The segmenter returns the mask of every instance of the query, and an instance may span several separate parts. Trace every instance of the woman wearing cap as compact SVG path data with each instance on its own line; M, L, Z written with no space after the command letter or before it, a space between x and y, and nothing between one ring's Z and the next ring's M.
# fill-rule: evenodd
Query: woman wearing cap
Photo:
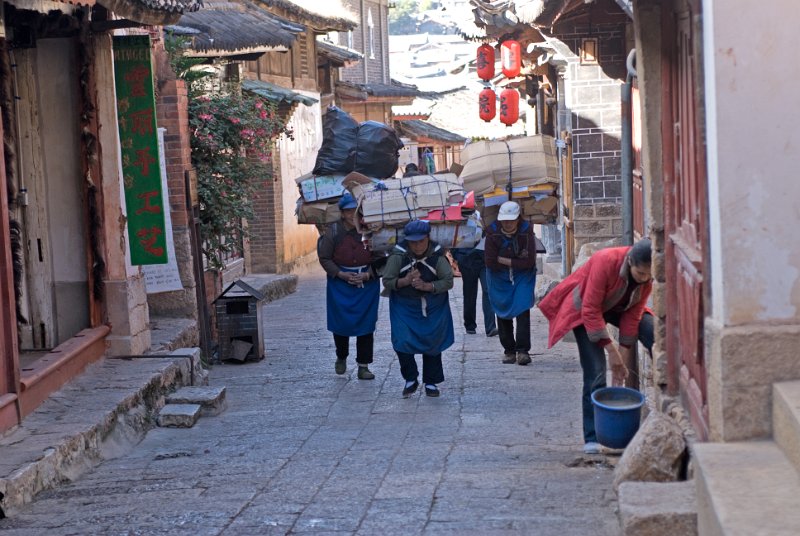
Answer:
M530 310L533 306L536 275L536 249L534 232L531 224L520 217L520 205L513 201L507 201L500 206L497 220L488 227L485 247L485 260L490 300L498 318L499 338L504 350L503 363L525 365L531 362L529 352L531 347L530 334ZM516 335L514 328L514 319L516 319Z
M415 220L405 225L404 240L395 247L386 264L383 277L384 285L390 292L390 315L392 344L398 355L402 375L406 382L402 394L406 398L416 391L419 385L415 354L422 354L422 378L427 396L439 397L438 383L444 381L441 353L454 343L454 332L448 292L453 287L453 272L441 246L429 239L430 225L427 221Z
M540 309L549 322L548 348L553 346L572 329L576 339L583 375L582 405L583 417L584 452L591 454L599 452L594 423L594 410L591 400L591 392L606 386L606 352L612 371L614 385L621 385L628 377L628 367L633 365L632 348L638 338L650 351L653 343L653 316L646 312L646 303L652 289L651 272L651 242L645 238L631 247L606 248L595 253L587 262L556 286L539 304ZM619 345L615 344L607 329L607 322L619 327Z
M349 354L349 338L355 336L359 379L368 380L374 379L374 375L367 366L373 362L374 333L377 320L380 288L378 280L370 264L377 258L362 241L360 233L355 228L357 202L349 192L345 192L338 204L341 212L341 220L327 226L318 243L318 258L328 277L326 294L327 310L327 329L332 332L336 348L335 372L340 375L346 372L346 360Z

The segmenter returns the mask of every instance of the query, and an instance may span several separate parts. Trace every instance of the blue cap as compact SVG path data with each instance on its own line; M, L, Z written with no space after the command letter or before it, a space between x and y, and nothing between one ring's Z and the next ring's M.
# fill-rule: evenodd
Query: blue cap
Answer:
M357 202L350 192L345 191L338 203L338 206L340 210L354 209L357 208L358 204Z
M428 236L431 230L430 223L424 220L413 220L406 224L404 228L404 236L406 240L413 241L421 240Z

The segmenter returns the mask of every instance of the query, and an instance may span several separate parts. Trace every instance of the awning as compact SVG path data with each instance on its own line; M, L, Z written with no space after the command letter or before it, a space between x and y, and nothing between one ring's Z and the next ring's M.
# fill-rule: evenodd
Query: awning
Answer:
M253 93L277 103L283 102L294 103L301 103L307 106L310 106L320 101L313 98L274 84L259 80L246 79L242 83L242 89Z

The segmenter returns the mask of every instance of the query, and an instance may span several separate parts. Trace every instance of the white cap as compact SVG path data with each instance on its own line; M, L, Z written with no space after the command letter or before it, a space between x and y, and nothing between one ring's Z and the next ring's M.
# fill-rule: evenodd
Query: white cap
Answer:
M497 216L498 221L509 221L514 220L518 218L520 214L520 207L518 203L513 201L505 201L500 207L498 217Z

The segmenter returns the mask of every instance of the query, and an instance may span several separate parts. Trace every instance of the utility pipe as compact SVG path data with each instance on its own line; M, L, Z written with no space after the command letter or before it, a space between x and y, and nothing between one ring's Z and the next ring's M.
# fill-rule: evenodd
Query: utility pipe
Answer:
M631 49L626 62L628 68L625 82L621 87L621 190L622 201L623 245L633 245L633 153L632 130L632 112L631 108L633 79L636 73L632 68L633 61L635 61L635 49Z

